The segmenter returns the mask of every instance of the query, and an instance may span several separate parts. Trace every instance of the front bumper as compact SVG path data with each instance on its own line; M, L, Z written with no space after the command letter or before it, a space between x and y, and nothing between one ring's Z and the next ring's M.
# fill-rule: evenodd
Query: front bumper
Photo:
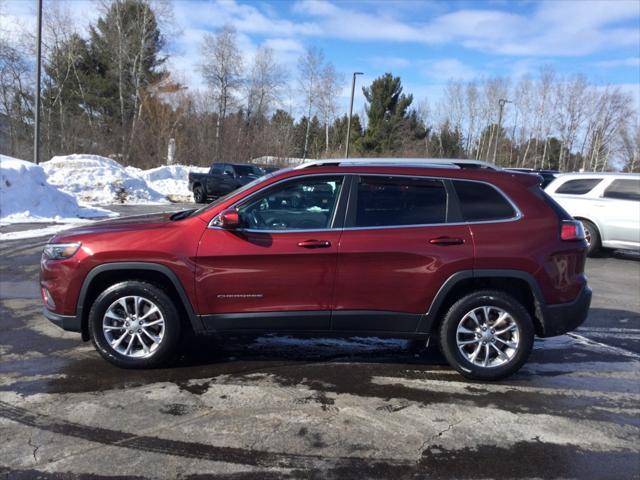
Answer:
M586 320L591 302L592 292L589 286L585 285L575 300L568 303L553 305L548 305L545 310L542 320L542 337L549 337L561 335L573 330L579 326Z
M61 328L66 331L77 332L82 332L81 324L81 320L76 316L72 316L60 315L50 311L46 308L43 308L43 313L45 317L57 326Z

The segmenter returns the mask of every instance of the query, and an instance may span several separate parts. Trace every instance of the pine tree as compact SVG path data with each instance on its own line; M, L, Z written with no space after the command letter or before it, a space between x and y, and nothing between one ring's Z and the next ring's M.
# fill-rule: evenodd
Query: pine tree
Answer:
M400 77L394 77L391 73L386 74L374 80L369 87L363 87L363 93L368 103L366 110L368 118L367 128L361 145L365 151L380 153L394 153L401 149L406 143L408 133L412 137L424 137L424 128L416 115L411 113L409 108L413 100L413 95L402 94L403 90Z

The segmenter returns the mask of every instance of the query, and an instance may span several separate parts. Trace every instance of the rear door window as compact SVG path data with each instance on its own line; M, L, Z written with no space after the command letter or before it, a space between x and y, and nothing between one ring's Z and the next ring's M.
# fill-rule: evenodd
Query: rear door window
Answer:
M357 203L354 227L372 227L439 224L446 222L447 212L447 193L443 181L435 179L385 176L361 176L357 191Z
M586 179L581 179L569 180L564 183L558 187L555 191L555 193L562 194L585 195L594 188L602 181L602 179L594 178L590 178Z
M457 194L463 219L468 222L487 221L492 221L510 219L516 217L516 211L510 202L500 192L490 185L485 183L469 181L454 180L453 184Z
M606 189L603 196L606 198L611 198L625 200L640 201L640 179L616 179Z

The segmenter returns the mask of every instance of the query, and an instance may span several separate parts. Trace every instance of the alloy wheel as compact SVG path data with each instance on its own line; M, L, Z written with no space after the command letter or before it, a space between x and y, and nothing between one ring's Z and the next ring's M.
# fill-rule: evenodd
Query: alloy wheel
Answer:
M113 302L107 309L103 317L102 326L104 336L111 347L120 354L132 358L146 358L152 356L157 350L163 340L165 329L165 320L158 306L147 298L139 296L124 296Z
M465 359L474 365L487 368L498 367L512 360L518 350L520 342L520 329L514 319L507 311L495 306L486 305L475 308L464 315L457 326L456 335L456 342L458 349Z

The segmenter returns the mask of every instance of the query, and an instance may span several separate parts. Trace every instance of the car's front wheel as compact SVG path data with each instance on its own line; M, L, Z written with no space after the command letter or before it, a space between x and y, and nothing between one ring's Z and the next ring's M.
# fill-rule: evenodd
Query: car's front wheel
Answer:
M497 380L515 373L524 363L531 352L534 336L534 330L531 317L523 305L506 293L488 290L475 292L464 297L452 305L442 321L440 332L440 346L449 364L467 378L483 380Z
M126 281L111 286L99 295L93 304L89 314L89 332L96 349L108 361L122 368L151 368L163 364L174 354L180 338L180 320L178 312L171 299L163 290L152 284L140 281Z

